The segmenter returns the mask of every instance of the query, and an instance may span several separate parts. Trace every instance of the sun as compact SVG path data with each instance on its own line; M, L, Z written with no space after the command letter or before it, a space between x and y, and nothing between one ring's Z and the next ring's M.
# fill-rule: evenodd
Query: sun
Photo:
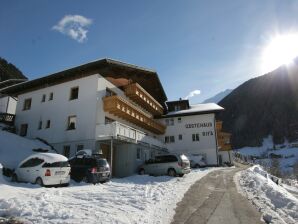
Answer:
M262 56L262 68L261 68L263 73L267 73L271 71L284 64L287 64L291 62L294 58L298 56L298 32L297 34L293 34L279 35L274 37L270 40L268 45L264 48Z

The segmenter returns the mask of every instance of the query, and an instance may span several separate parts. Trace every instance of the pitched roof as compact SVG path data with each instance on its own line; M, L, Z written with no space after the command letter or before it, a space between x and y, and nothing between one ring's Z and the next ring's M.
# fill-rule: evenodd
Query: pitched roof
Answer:
M160 103L163 105L167 98L157 73L153 70L111 59L106 58L104 59L98 60L85 64L58 72L39 78L18 84L3 89L2 88L0 92L4 94L12 95L16 96L21 94L39 89L50 86L56 85L61 83L95 74L99 74L104 77L121 78L125 78L130 79L138 83L148 92Z
M190 108L185 110L174 111L170 112L163 116L164 117L170 117L183 116L187 116L200 114L215 113L224 110L224 108L214 103L207 103L205 104L200 104L190 105Z

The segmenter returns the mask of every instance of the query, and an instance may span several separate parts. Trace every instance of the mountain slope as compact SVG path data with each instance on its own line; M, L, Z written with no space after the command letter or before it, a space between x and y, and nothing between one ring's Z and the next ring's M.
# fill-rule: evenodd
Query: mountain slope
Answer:
M28 79L23 74L17 67L12 64L7 62L6 60L0 57L0 82L3 81L10 79Z
M234 148L238 148L246 146L260 146L264 137L272 134L274 143L281 143L286 139L293 140L297 137L294 133L293 127L298 125L298 58L295 63L290 66L282 66L270 73L250 80L242 84L220 102L219 105L225 108L225 111L218 115L218 119L223 120L223 130L227 131L232 133L232 144Z
M209 98L202 102L205 103L217 103L219 102L233 91L232 89L227 89L219 93L214 96Z

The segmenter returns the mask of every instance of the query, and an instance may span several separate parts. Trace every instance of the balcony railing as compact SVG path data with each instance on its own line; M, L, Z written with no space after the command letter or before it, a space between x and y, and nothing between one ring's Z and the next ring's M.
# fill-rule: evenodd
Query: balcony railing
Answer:
M162 142L154 138L147 135L143 132L139 130L119 122L113 122L109 124L100 124L96 126L96 138L99 139L108 139L111 137L122 140L135 143L143 143L148 145L149 146L153 147L157 146L161 149L166 147L166 145Z
M115 95L113 96L108 96L103 98L104 107L104 111L107 112L133 123L139 126L156 134L164 134L165 132L166 127L162 124L154 120L136 106L119 96Z
M14 124L15 116L14 114L2 113L0 113L0 122L5 124L12 125Z
M127 96L132 100L141 106L149 112L154 115L162 115L163 113L163 108L150 94L137 83L132 83L134 84L130 84L124 87L126 96Z

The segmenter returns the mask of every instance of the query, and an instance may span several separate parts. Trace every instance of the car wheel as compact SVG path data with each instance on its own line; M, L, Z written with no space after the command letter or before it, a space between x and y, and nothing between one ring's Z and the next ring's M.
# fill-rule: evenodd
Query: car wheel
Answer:
M143 168L139 170L139 175L144 175L145 174L145 170Z
M197 165L196 163L195 168L201 168L201 167L198 163Z
M11 181L14 182L18 182L18 178L16 174L14 173L11 178Z
M183 174L179 174L179 177L183 177L185 175Z
M168 171L168 175L172 177L175 177L176 175L176 171L173 169L169 169Z
M41 186L44 186L42 179L39 177L37 178L35 183Z

